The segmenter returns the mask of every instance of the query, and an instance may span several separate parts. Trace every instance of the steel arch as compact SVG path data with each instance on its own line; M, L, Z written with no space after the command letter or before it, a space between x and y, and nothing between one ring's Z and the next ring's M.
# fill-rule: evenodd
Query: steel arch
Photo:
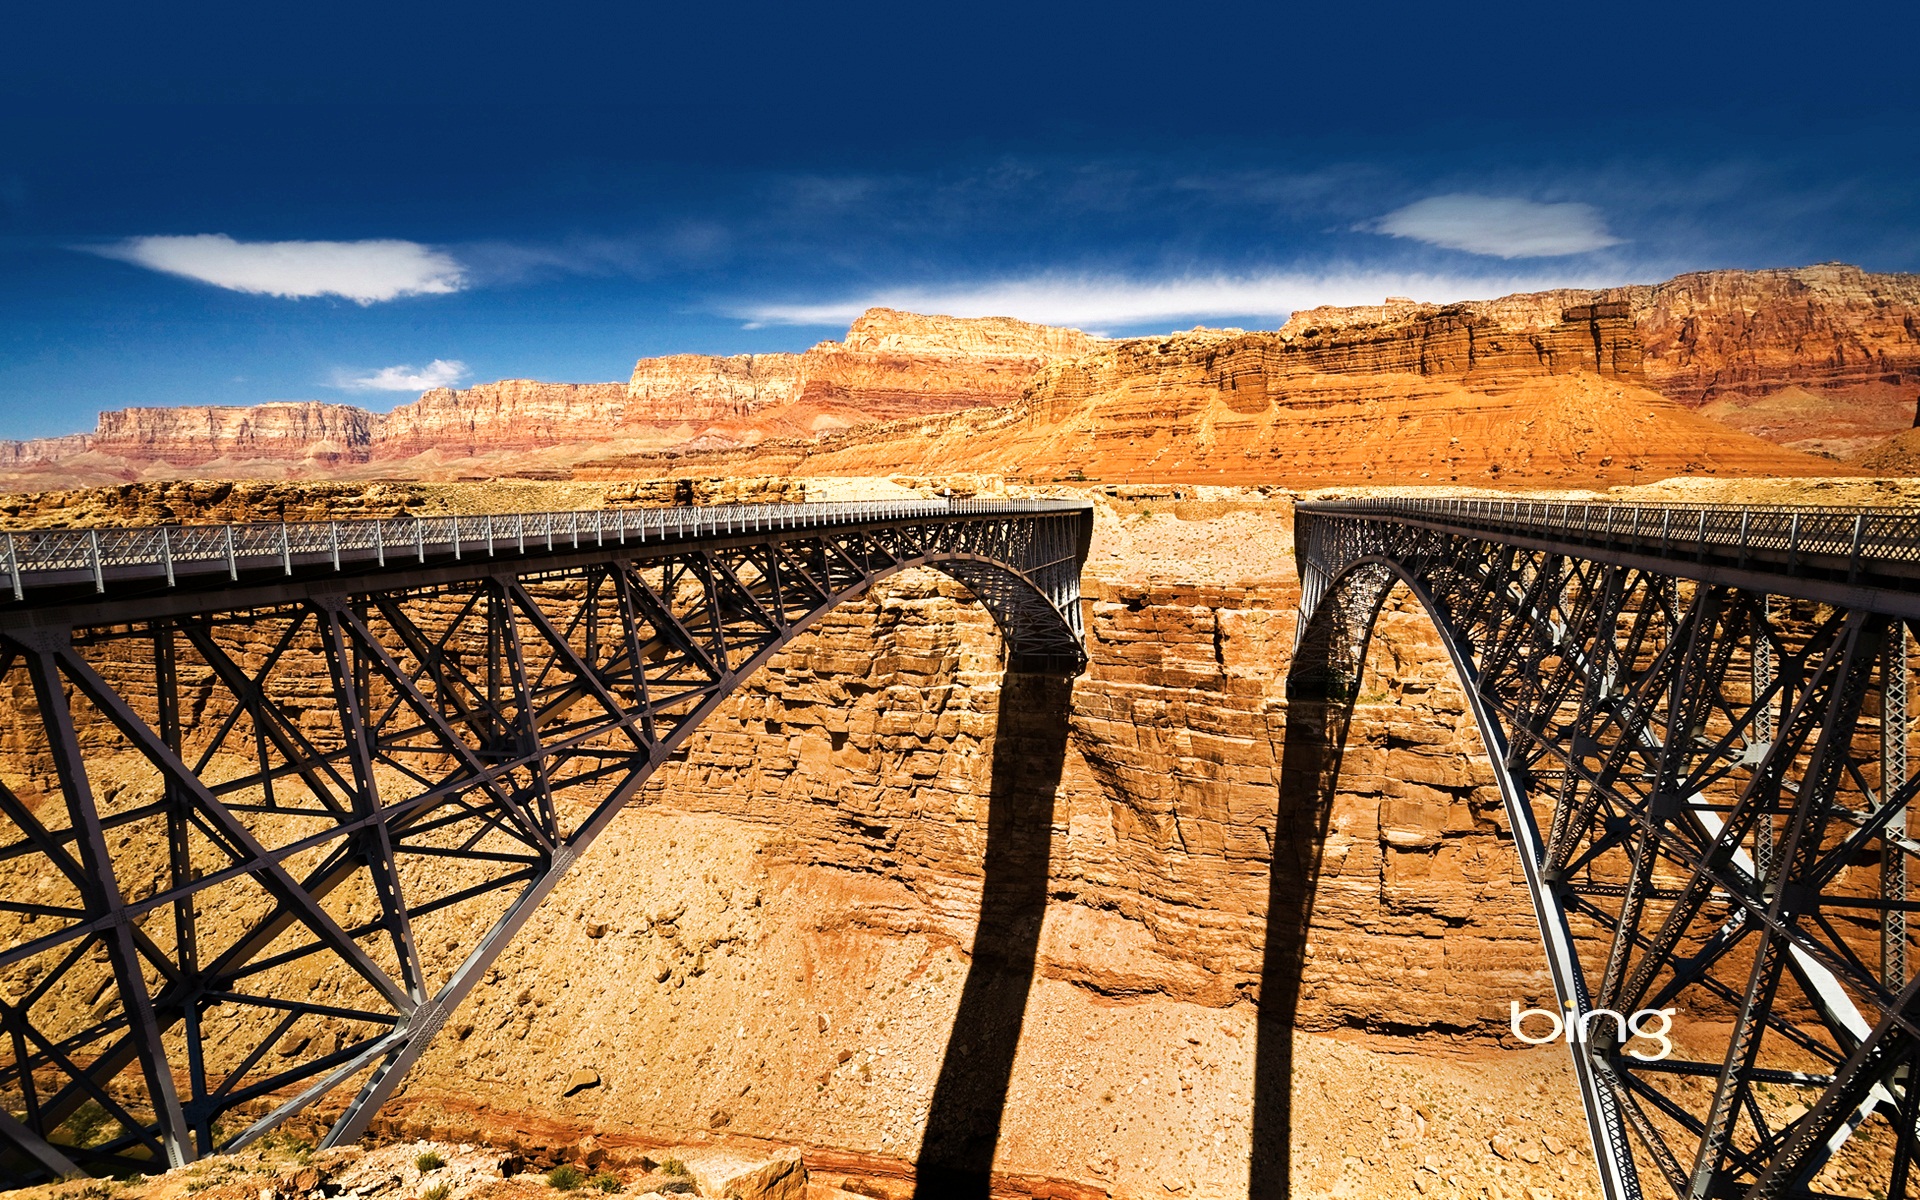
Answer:
M1515 837L1562 1012L1672 1007L1727 1024L1693 1039L1672 1060L1638 1061L1598 1018L1601 1037L1570 1047L1606 1195L1636 1199L1649 1166L1682 1197L1812 1195L1823 1168L1875 1180L1885 1196L1906 1191L1915 1159L1916 981L1906 978L1909 858L1920 849L1904 832L1914 792L1905 701L1913 673L1911 551L1861 555L1856 534L1846 568L1791 561L1805 514L1788 511L1620 510L1592 504L1557 514L1490 502L1362 502L1301 505L1295 530L1303 603L1288 696L1349 715L1375 616L1394 584L1407 584L1439 629L1481 730ZM1913 522L1912 514L1821 514L1842 531ZM1677 512L1686 531L1739 528L1722 546L1671 538ZM1301 727L1341 736L1346 718ZM1645 525L1662 537L1620 536ZM1713 1080L1704 1097L1687 1082Z
M327 528L318 561L291 553L303 541L283 531L263 556L208 554L197 577L175 556L160 587L148 561L95 548L93 564L54 563L0 619L0 681L16 730L45 730L0 768L0 1033L10 1043L0 1082L0 1170L15 1180L180 1161L246 1144L332 1092L354 1090L327 1141L356 1138L444 1022L577 858L665 760L764 663L832 610L903 570L931 567L963 583L1002 627L1010 668L1071 675L1083 668L1077 583L1092 523L1089 505L761 506L654 527L651 541L572 537L478 547L457 522L385 559L393 540L344 523Z

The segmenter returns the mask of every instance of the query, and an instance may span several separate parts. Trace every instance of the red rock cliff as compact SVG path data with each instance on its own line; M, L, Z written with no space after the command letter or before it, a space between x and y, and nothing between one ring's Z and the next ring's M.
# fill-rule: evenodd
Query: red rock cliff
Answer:
M759 473L830 475L967 470L1053 478L1312 485L1353 482L1589 485L1689 474L1768 475L1832 474L1834 464L1731 430L1645 387L1638 342L1623 302L1575 303L1532 328L1513 328L1469 306L1383 306L1387 311L1317 310L1299 315L1279 332L1203 331L1111 342L1038 370L1019 404L901 420L807 443L767 443L753 452L700 458L707 469ZM615 475L685 468L682 460L628 459L580 468Z
M1104 343L1079 331L1038 325L1006 318L952 318L874 308L854 321L844 342L821 342L800 355L773 354L716 358L683 355L639 361L628 389L639 411L629 411L628 421L762 421L807 433L850 424L1013 402L1040 366L1089 351ZM730 440L751 441L755 429L729 429Z
M1476 326L1486 336L1533 339L1565 325L1571 310L1588 310L1610 339L1634 338L1646 382L1671 398L1694 407L1728 395L1757 395L1791 386L1837 390L1855 385L1920 385L1920 275L1874 274L1843 263L1794 269L1690 272L1662 283L1599 290L1557 290L1442 306L1395 300L1379 306L1324 307L1296 312L1281 330L1282 338L1358 339L1364 345L1395 339L1391 331L1413 331L1435 321ZM1357 356L1335 370L1367 369L1370 359ZM1422 340L1400 332L1396 340Z
M98 453L189 466L223 458L245 459L280 458L357 462L368 458L371 414L357 407L316 402L271 402L252 406L197 406L173 408L132 408L101 413L89 448Z
M1792 385L1829 389L1878 385L1920 387L1920 275L1871 274L1845 264L1825 264L1796 270L1720 271L1686 274L1656 286L1619 289L1631 307L1645 352L1648 379L1664 393L1684 403L1701 404L1729 394L1762 394Z
M425 393L419 400L372 418L374 456L393 459L432 450L470 455L492 449L526 449L579 440L593 432L604 438L621 421L626 407L626 388L619 384L557 384L528 380L506 380L459 390L437 389Z
M499 471L504 453L552 448L546 470L594 459L601 471L645 464L619 455L672 452L679 461L799 438L786 457L814 455L814 440L856 426L981 408L1001 410L940 421L967 434L964 461L980 470L1116 469L1134 476L1280 479L1303 463L1321 480L1359 447L1366 452L1333 475L1451 480L1551 460L1541 479L1594 479L1584 459L1634 461L1643 470L1731 469L1734 458L1760 470L1765 456L1744 443L1719 445L1723 425L1793 448L1847 457L1911 426L1920 384L1920 275L1877 275L1835 263L1793 270L1698 272L1662 283L1593 291L1558 290L1443 306L1391 300L1379 306L1301 310L1275 333L1205 332L1116 342L1004 318L962 319L870 309L844 338L795 354L643 358L625 384L550 384L517 380L431 393L384 416L318 402L237 408L133 409L105 414L92 438L0 444L0 464L19 486L42 486L78 462L106 477L133 479L157 465L270 464L283 475L424 457L407 470L443 470L464 456L496 456L472 469ZM1580 445L1592 425L1620 426L1619 413L1581 412L1550 437L1529 404L1573 397L1580 377L1625 389L1608 400L1665 398L1719 421L1670 437L1665 414L1629 413L1636 434ZM860 432L883 459L842 464L863 469L925 459L934 426ZM1381 450L1354 440L1354 419L1379 432L1371 406L1413 404L1430 417ZM1004 451L1002 431L1068 419L1080 405L1076 436L1000 462L981 459ZM1514 418L1455 427L1454 414L1493 405ZM1288 424L1317 411L1323 416L1305 441ZM1304 453L1324 433L1332 450Z
M962 319L873 309L854 322L845 342L823 342L803 354L677 355L640 359L627 383L566 384L514 379L459 389L436 389L383 415L347 405L307 402L127 409L102 413L95 434L0 443L0 467L20 472L27 486L42 486L84 458L91 473L130 480L153 468L188 468L223 462L256 473L270 464L282 474L432 456L428 464L511 452L618 442L649 447L750 445L768 436L805 436L873 421L1014 401L1037 369L1059 358L1088 351L1102 342L1085 334L1002 318Z
M1474 325L1481 338L1538 339L1554 330L1572 310L1603 314L1638 345L1621 347L1653 390L1735 428L1800 449L1849 456L1910 427L1920 393L1920 275L1874 274L1846 264L1823 264L1799 269L1696 272L1661 283L1591 291L1559 290L1446 306L1390 302L1386 305L1313 309L1294 314L1281 333L1359 342L1369 351L1329 360L1331 370L1366 369L1398 329L1404 364L1413 351L1425 352L1433 335L1412 333L1430 322L1450 320ZM1458 338L1446 350L1459 362ZM1630 374L1627 356L1615 365Z
M638 360L626 390L629 402L625 418L630 421L675 424L746 417L763 408L792 402L800 394L801 356L787 353L720 357L704 355L674 355Z

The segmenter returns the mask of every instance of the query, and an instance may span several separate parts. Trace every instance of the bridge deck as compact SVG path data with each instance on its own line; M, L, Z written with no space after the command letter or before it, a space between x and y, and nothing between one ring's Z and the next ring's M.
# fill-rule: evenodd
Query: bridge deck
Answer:
M942 499L640 508L331 521L193 525L0 532L0 606L64 601L109 590L211 589L252 577L334 572L359 574L477 558L526 558L616 546L659 548L728 536L880 524L1091 511L1086 502L1043 500L962 501Z
M1920 510L1805 506L1718 506L1464 499L1384 498L1301 503L1297 511L1309 515L1390 520L1400 524L1637 567L1649 567L1696 580L1805 596L1810 599L1920 618Z

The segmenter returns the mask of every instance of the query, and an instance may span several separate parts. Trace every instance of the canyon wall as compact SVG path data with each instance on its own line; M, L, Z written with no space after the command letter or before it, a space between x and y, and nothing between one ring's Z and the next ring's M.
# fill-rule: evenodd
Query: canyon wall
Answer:
M1453 378L1475 387L1496 392L1528 379L1586 371L1611 379L1643 383L1642 346L1627 304L1547 294L1539 297L1512 297L1502 305L1525 299L1538 305L1531 320L1511 321L1472 303L1438 307L1405 302L1361 310L1315 309L1296 314L1261 346L1263 375L1407 375Z
M1490 771L1434 632L1407 597L1392 601L1374 640L1338 793L1327 811L1288 796L1285 673L1297 594L1284 496L1145 488L1101 501L1085 584L1090 669L1070 686L1004 676L993 622L959 586L927 571L904 575L830 614L752 678L623 812L456 1012L382 1119L381 1130L507 1141L796 1142L820 1159L885 1180L987 1128L986 1156L1007 1194L1224 1197L1271 1193L1401 1196L1421 1173L1469 1191L1501 1177L1575 1198L1595 1194L1565 1054L1500 1046L1507 999L1549 996L1529 907ZM281 685L310 700L316 737L331 703L317 653L283 660ZM0 733L7 780L21 796L40 790L14 759L45 735L10 722ZM151 666L138 652L101 662L138 705L151 703ZM423 945L435 969L480 931L439 915ZM271 622L221 632L244 662L256 662L274 644ZM145 773L114 769L111 803L140 804ZM111 747L114 735L83 712L83 740ZM333 900L350 919L372 900L344 892ZM418 498L381 489L366 508Z
M471 455L491 449L531 448L581 440L583 431L609 431L623 421L627 408L627 388L619 384L557 384L528 380L506 380L464 389L434 389L423 394L419 400L370 419L370 457L396 459L432 451L453 455Z
M958 320L873 308L853 323L845 342L821 342L801 357L800 399L806 404L850 407L872 419L884 420L986 405L1004 405L1016 401L1036 371L1048 363L1086 353L1106 343L1077 330L1051 327L1004 318Z
M319 402L236 408L133 409L103 414L94 435L0 443L0 487L29 488L188 474L453 478L521 473L562 477L584 462L586 478L623 470L651 475L692 465L797 464L820 452L860 471L884 459L948 462L914 440L956 429L979 440L968 463L1005 451L1022 474L1102 470L1108 477L1263 482L1303 465L1302 481L1509 480L1529 459L1543 464L1533 481L1611 479L1601 458L1647 470L1794 470L1723 428L1830 457L1853 458L1913 424L1920 395L1920 275L1876 275L1840 263L1790 270L1699 272L1659 283L1594 291L1560 290L1445 305L1391 299L1380 305L1300 310L1275 332L1203 331L1115 342L1004 318L959 319L873 309L856 320L843 341L821 343L800 354L674 355L639 360L626 384L550 384L522 379L430 393L385 415ZM1168 388L1169 434L1136 411L1147 383ZM1620 401L1648 428L1608 449ZM1474 436L1497 436L1484 455L1445 428L1455 413ZM1082 436L1063 442L1038 426L1071 418ZM1575 435L1597 439L1583 461L1568 461ZM1567 409L1566 437L1541 433L1565 423L1538 407ZM847 456L843 442L855 428L854 441L883 449ZM1692 409L1714 422L1677 420L1677 409Z
M1639 367L1648 383L1669 397L1694 408L1729 395L1757 395L1788 386L1837 390L1855 385L1920 384L1920 275L1874 274L1846 264L1830 263L1798 269L1726 270L1687 273L1658 284L1591 290L1564 289L1443 305L1391 300L1380 306L1323 307L1295 312L1281 330L1282 338L1335 334L1365 334L1367 330L1408 326L1443 315L1506 335L1524 337L1552 330L1579 311L1609 325L1612 336L1636 339Z
M1829 391L1887 386L1904 388L1909 419L1914 397L1920 394L1920 275L1874 275L1846 264L1826 264L1797 270L1702 272L1680 276L1663 284L1620 290L1633 312L1645 351L1649 381L1670 397L1695 405L1734 395L1761 395L1790 386Z
M1696 271L1661 283L1589 291L1559 290L1442 306L1401 301L1378 306L1318 308L1293 314L1281 333L1332 332L1362 334L1368 329L1406 327L1447 314L1509 338L1538 336L1578 308L1621 315L1638 344L1639 369L1647 387L1736 428L1801 449L1850 456L1913 425L1920 396L1920 275L1871 273L1847 264L1830 263L1798 269Z
M1101 344L1085 334L1000 318L960 319L873 309L855 321L845 342L823 342L800 354L666 356L639 360L626 383L571 384L509 379L462 389L435 389L383 415L348 405L302 402L114 410L102 413L94 434L0 443L0 468L17 473L16 486L100 483L198 472L228 476L309 477L318 474L436 476L561 471L583 449L721 448L752 444L768 437L800 437L888 419L1013 402L1035 370L1050 360Z
M1682 474L1797 475L1845 473L1834 464L1728 428L1647 388L1633 328L1619 303L1573 305L1540 329L1509 331L1489 317L1455 309L1399 312L1364 322L1333 313L1303 314L1278 332L1207 331L1117 341L1039 369L1017 404L906 419L812 439L767 440L752 448L591 458L574 469L578 478L619 478L704 470L749 474L853 475L886 472L994 471L1041 480L1164 481L1312 486L1345 484L1612 485Z
M0 466L15 468L70 460L86 453L91 440L88 435L74 434L48 438L17 440L0 440Z
M1594 1194L1573 1088L1558 1058L1493 1047L1509 998L1547 995L1533 922L1486 761L1430 628L1405 600L1385 615L1332 811L1288 811L1281 784L1288 718L1282 683L1297 586L1285 561L1285 505L1166 499L1103 512L1088 579L1089 669L1064 700L999 672L994 628L958 589L931 576L907 576L822 621L707 724L560 888L427 1055L386 1118L396 1132L543 1131L683 1144L721 1138L792 1140L884 1175L952 1144L950 1086L1007 1084L992 1165L1001 1176L1065 1179L1119 1196L1277 1194L1275 1171L1299 1194L1402 1195L1421 1169L1490 1182L1489 1137L1520 1138L1534 1165L1507 1168L1562 1197ZM996 939L1034 927L1032 963L995 960ZM1380 1055L1381 1038L1424 1053L1418 1063ZM566 1096L566 1080L585 1067L603 1084ZM1529 1129L1505 1131L1498 1113L1531 1111ZM1184 575L1149 577L1184 558Z
M97 454L149 459L196 466L220 459L290 458L314 460L321 463L365 461L369 454L374 416L354 406L313 402L275 402L246 407L233 406L136 408L103 412L87 448Z
M800 393L801 355L775 354L722 356L678 355L641 359L636 365L627 388L628 404L621 419L667 423L704 422L745 417L761 409L794 401Z

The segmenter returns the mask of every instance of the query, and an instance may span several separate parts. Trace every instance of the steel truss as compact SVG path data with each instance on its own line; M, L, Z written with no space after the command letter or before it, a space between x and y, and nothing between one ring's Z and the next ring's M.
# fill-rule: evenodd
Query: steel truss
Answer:
M1920 976L1909 977L1912 840L1905 815L1916 794L1909 709L1920 593L1913 579L1914 513L1662 509L1451 502L1302 504L1295 529L1304 601L1289 696L1350 711L1377 612L1394 586L1409 587L1440 629L1492 759L1538 919L1561 1012L1673 1010L1674 1054L1654 1062L1651 1041L1621 1042L1616 1017L1583 1018L1587 1041L1570 1045L1606 1195L1636 1200L1648 1170L1680 1197L1910 1195L1920 1147ZM1898 550L1877 556L1860 531L1906 529ZM1835 531L1827 551L1811 554L1800 534L1823 522Z
M8 722L0 795L0 1178L15 1183L72 1173L150 1170L248 1144L309 1107L330 1117L329 1145L355 1138L534 909L659 765L756 669L828 611L902 569L932 566L965 584L1001 625L1011 668L1072 674L1083 668L1078 585L1092 524L1090 506L1033 504L765 510L746 518L656 526L651 542L552 540L436 550L422 533L395 562L344 570L338 551L307 570L283 553L249 575L242 557L217 555L217 573L196 589L167 561L169 587L102 596L55 581L40 604L31 574L0 618L0 689Z

